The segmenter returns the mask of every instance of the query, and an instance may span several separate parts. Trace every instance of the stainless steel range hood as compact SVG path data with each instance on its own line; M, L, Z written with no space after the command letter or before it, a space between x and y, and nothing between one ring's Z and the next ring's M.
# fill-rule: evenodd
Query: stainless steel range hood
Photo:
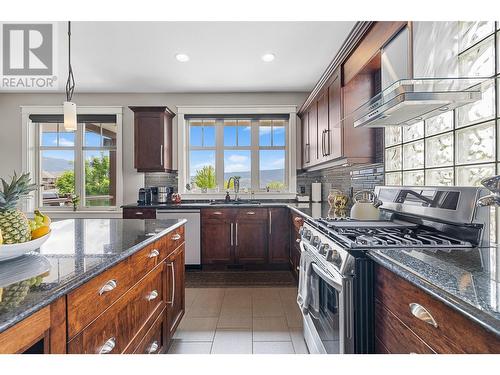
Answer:
M410 125L481 99L485 79L454 78L442 79L405 79L396 82L364 104L351 114L354 118L354 127L378 127Z

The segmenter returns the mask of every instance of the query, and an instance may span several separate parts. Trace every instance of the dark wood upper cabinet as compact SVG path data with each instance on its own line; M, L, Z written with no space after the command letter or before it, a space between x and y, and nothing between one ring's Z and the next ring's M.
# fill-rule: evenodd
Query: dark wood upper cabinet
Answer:
M332 82L328 87L328 109L329 113L328 124L329 122L327 140L328 159L333 160L342 157L343 153L343 129L341 121L342 117L342 99L341 76L340 69L337 69L332 78Z
M134 165L138 172L160 172L171 171L173 167L172 159L173 155L172 150L173 141L172 136L172 120L175 115L172 111L165 106L157 107L145 107L131 106L130 108L134 113Z
M308 111L308 119L309 141L309 156L310 164L313 165L318 163L319 156L318 133L318 110L317 101L311 105Z
M317 118L318 118L317 124L318 128L318 162L324 162L328 157L329 152L328 145L328 138L329 124L328 117L329 119L328 96L328 89L325 89L319 98L317 102L318 112Z

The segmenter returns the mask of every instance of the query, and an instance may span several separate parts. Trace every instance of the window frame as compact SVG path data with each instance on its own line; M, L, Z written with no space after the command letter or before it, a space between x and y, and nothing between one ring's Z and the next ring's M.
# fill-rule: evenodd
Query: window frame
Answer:
M84 127L79 125L75 133L75 145L66 149L75 150L75 185L77 194L81 196L77 211L82 212L107 212L119 210L123 202L123 167L122 154L123 110L121 106L77 106L77 114L115 115L117 128L116 139L116 147L99 146L100 150L112 149L116 151L116 202L114 206L85 206L84 177L84 151L96 149L93 146L84 146ZM29 172L37 185L41 185L41 162L40 157L42 149L48 148L40 145L40 128L38 124L34 124L30 119L30 115L63 115L63 106L21 106L22 122L22 161L23 171ZM47 212L51 211L62 212L73 212L73 207L42 206L41 190L30 193L30 198L23 201L23 210L29 212L35 209L40 208ZM57 147L62 151L66 147Z
M294 198L296 194L296 160L293 156L297 150L296 139L296 105L284 105L282 106L227 106L223 107L215 106L206 107L192 106L178 107L177 122L177 131L178 147L176 151L178 164L178 191L189 199L212 198L219 198L225 196L223 167L224 165L224 150L250 150L251 156L251 180L252 185L248 193L248 197L253 191L253 196L257 198ZM224 128L221 119L230 120L234 119L247 120L253 116L258 115L263 117L267 115L271 116L278 114L284 114L289 116L289 121L284 123L285 133L285 146L259 146L259 126L253 123L259 120L252 118L251 131L251 146L224 146ZM206 193L187 190L186 185L190 180L189 174L190 150L215 150L216 183L220 191L210 191ZM280 192L274 191L268 192L261 190L259 185L260 173L260 164L259 155L261 150L277 150L285 150L285 181L286 189ZM202 147L196 146L190 147L189 124L189 115L203 116L207 119L218 118L215 124L216 147ZM240 190L240 195L245 196L244 190ZM250 116L246 119L242 114ZM236 118L231 118L232 114Z

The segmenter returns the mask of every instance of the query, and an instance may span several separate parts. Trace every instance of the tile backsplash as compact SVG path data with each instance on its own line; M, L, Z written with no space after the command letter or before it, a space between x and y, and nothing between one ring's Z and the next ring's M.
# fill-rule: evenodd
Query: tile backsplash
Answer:
M171 172L154 172L145 173L145 187L164 186L174 187L174 192L177 192L178 182L178 178L176 170Z

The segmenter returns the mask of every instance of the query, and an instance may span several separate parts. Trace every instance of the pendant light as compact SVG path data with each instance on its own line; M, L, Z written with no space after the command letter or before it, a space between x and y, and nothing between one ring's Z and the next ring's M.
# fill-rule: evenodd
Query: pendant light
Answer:
M77 127L77 121L76 104L71 101L73 94L75 86L75 82L71 65L71 23L69 20L68 25L68 78L66 84L65 90L66 94L66 100L63 104L64 122L64 128L68 131L76 131Z

